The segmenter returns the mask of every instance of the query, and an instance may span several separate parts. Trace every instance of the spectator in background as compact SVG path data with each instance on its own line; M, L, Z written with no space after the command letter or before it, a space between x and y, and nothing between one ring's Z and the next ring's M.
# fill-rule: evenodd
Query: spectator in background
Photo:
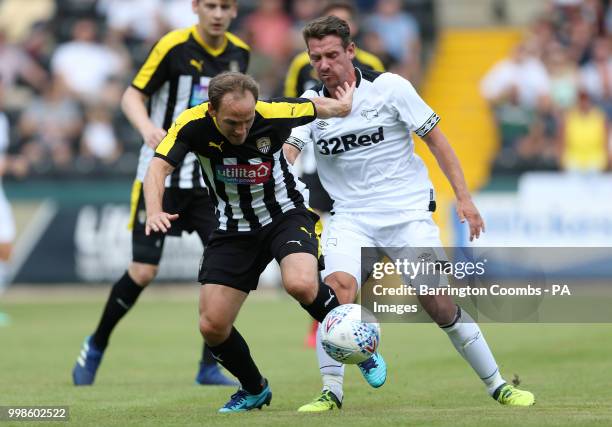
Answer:
M511 57L497 63L485 76L481 83L481 91L486 100L494 107L504 103L516 91L519 105L529 108L536 108L546 103L550 92L550 80L546 69L540 60L535 54L535 46L522 42L514 51Z
M62 80L72 94L85 103L95 102L97 97L105 90L105 86L112 77L123 76L127 71L128 61L111 48L97 41L97 31L95 22L88 19L77 20L73 28L71 41L61 44L54 53L51 60L51 67L54 77Z
M580 69L580 76L581 84L591 99L607 112L608 119L612 117L612 60L609 39L600 36L594 43L592 59Z
M591 48L591 44L596 34L596 28L593 23L586 20L581 14L576 19L572 20L570 25L568 50L570 55L578 64L583 65L590 59Z
M109 31L113 34L115 38L122 40L131 45L135 45L145 43L151 46L161 35L161 20L160 11L162 4L161 0L99 0L98 5L98 12L106 17L106 24ZM189 3L187 0L183 3Z
M550 116L550 80L547 70L536 55L537 49L533 42L525 43L518 45L511 57L494 65L481 82L481 92L494 111L501 138L501 150L496 161L496 169L518 169L524 167L533 167L541 157L551 157L550 138L555 132Z
M56 4L56 18L72 20L95 16L97 3L100 0L55 0Z
M283 64L286 59L292 52L291 35L291 31L292 23L290 17L285 13L282 0L259 0L257 9L244 20L245 41L255 50L271 59L277 64Z
M323 0L296 0L291 2L291 12L293 19L293 40L292 42L294 51L300 51L304 49L304 44L301 32L306 23L320 15L325 5Z
M565 114L561 133L562 137L559 149L559 163L564 170L585 173L602 172L609 168L612 157L609 141L609 131L605 112L592 103L590 96L586 90L580 90L578 98L578 104Z
M33 88L40 91L48 78L47 73L18 46L8 44L4 33L0 28L0 77L7 93L7 99L13 101L14 93L17 89L17 85L18 79L21 79Z
M54 37L47 22L41 21L33 24L27 36L21 44L24 52L38 65L44 70L50 70L50 61L54 47ZM44 82L48 81L45 77Z
M100 163L108 165L112 164L118 159L122 152L121 145L115 133L112 122L112 116L109 110L103 105L96 105L90 107L87 112L87 122L83 130L80 149L80 156L83 160L95 163Z
M368 33L375 34L384 47L385 51L392 57L395 63L390 70L404 76L414 84L419 84L421 68L420 62L421 50L419 27L418 23L414 17L402 9L402 2L398 0L378 0L376 6L375 13L366 20L365 26ZM366 48L374 48L376 41L371 34L368 38L370 40ZM374 51L378 55L380 51Z
M73 147L80 134L83 124L79 106L67 93L61 80L52 80L44 90L42 96L34 98L20 116L18 126L22 141L22 152L35 171L43 172L54 166L60 169L70 168L73 157Z
M529 42L533 43L542 50L551 43L559 42L556 35L552 17L550 14L546 14L539 17L533 21L529 28L528 38Z
M293 46L292 39L292 23L291 19L284 9L282 0L260 0L256 9L242 21L241 35L252 48L252 52L249 73L253 75L260 85L260 95L262 99L277 96L280 91L287 60L292 51Z
M550 83L550 91L551 105L554 112L558 114L572 107L575 103L577 98L578 84L579 81L577 64L570 58L566 50L557 42L551 42L546 50L545 59L545 64L549 75Z
M7 35L10 40L18 43L27 37L29 30L35 22L48 19L55 13L55 5L54 0L2 0L0 3L0 28L6 30Z
M175 29L189 27L197 23L197 18L191 12L191 2L188 0L163 0L161 8L162 8L161 16L162 22L162 33L165 33Z

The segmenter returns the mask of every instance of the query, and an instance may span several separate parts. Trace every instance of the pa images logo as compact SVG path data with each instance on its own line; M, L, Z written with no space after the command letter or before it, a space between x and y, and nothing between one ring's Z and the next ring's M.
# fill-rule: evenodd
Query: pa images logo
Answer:
M263 137L256 140L256 146L259 151L264 154L266 154L270 151L271 147L271 141L269 137Z

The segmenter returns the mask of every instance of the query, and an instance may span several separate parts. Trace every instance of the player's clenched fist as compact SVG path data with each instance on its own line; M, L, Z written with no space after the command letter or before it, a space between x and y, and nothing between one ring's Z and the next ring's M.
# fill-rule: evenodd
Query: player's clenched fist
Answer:
M171 214L164 212L160 212L146 217L145 232L147 236L151 234L151 231L156 232L161 232L166 233L170 229L171 225L171 221L178 219L179 215L177 214Z

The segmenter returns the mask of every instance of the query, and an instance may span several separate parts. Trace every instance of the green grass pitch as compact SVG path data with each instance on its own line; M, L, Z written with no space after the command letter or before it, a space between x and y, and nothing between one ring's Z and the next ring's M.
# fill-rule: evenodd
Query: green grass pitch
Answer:
M273 397L271 407L236 415L220 415L215 412L235 390L228 388L196 386L194 380L201 343L197 329L197 290L194 286L193 296L168 297L172 292L145 292L140 302L116 330L94 386L78 388L72 387L70 374L84 336L91 332L100 314L104 298L69 301L56 297L51 300L35 293L27 299L0 301L0 310L10 315L12 323L0 328L0 405L69 405L71 426L141 426L217 425L280 426L324 425L335 426L568 426L612 426L612 325L572 325L490 324L481 326L506 378L519 374L523 387L536 393L537 405L531 408L509 408L500 406L490 398L467 364L458 356L445 335L433 325L383 324L381 350L388 363L389 375L387 382L380 390L370 389L353 365L346 368L344 408L340 411L315 415L297 414L296 408L313 398L321 386L314 352L302 345L308 322L305 314L295 302L286 297L253 294L244 306L237 325L249 343L256 362L271 384ZM27 422L17 422L12 425L25 426Z

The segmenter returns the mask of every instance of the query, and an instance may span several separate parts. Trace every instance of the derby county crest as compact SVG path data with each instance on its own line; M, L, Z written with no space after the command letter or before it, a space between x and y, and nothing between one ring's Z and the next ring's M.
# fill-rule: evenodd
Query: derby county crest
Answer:
M264 138L259 138L256 142L257 149L264 154L266 154L270 151L271 145L271 141L269 137L262 137Z

